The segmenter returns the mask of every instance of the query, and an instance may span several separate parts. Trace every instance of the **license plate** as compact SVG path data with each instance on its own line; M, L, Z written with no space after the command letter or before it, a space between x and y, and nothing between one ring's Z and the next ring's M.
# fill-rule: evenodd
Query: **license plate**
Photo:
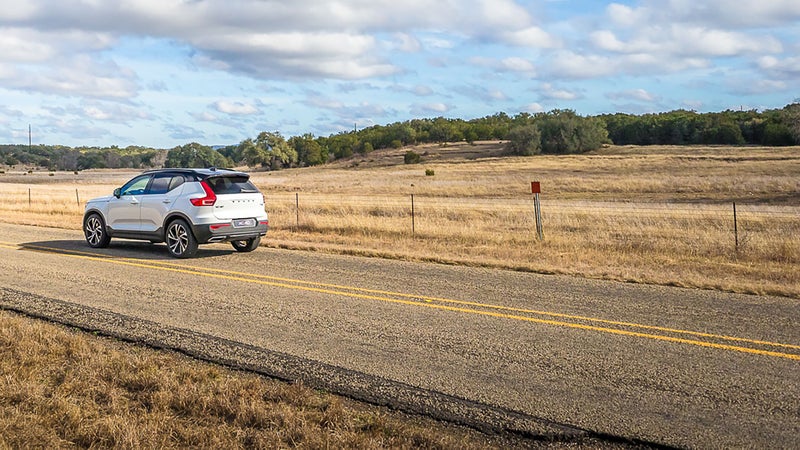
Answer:
M238 219L233 221L233 226L236 228L255 227L256 223L255 219Z

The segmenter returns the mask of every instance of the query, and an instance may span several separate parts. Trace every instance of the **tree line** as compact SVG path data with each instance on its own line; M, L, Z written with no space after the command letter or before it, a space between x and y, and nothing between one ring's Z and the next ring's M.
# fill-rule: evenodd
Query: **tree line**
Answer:
M192 142L168 150L134 146L124 148L6 145L0 145L0 162L9 165L26 165L46 167L52 170L79 170L96 168L205 167L228 167L242 165L275 169L317 165L358 154L367 154L377 149L396 148L417 144L493 140L507 140L509 153L521 155L582 153L600 148L603 144L634 145L753 145L777 146L800 145L800 104L794 103L780 109L700 113L685 110L639 115L617 113L583 117L570 110L556 110L534 114L522 113L512 116L502 112L490 116L469 120L440 117L410 120L318 137L308 134L286 138L278 132L263 132L238 144L215 148Z

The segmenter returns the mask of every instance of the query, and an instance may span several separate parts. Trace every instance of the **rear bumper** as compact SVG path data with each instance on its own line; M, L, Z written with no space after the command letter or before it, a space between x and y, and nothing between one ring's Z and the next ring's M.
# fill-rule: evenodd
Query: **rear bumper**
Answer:
M252 239L266 234L269 227L267 221L261 221L256 227L236 228L231 224L219 224L193 225L192 230L197 241L201 244L205 243L222 242Z

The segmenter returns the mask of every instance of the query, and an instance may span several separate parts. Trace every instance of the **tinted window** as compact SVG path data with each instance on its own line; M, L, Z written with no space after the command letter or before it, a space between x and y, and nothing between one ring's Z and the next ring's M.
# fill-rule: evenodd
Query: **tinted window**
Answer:
M168 192L183 184L184 181L183 176L171 174L157 174L154 178L148 191L149 194L163 194Z
M161 174L155 176L150 186L148 193L151 194L163 194L169 191L169 184L172 177L169 175Z
M173 177L172 177L170 181L169 187L169 191L171 191L176 188L182 185L185 181L184 177L181 175L177 175Z
M142 175L131 180L127 183L121 188L121 195L140 195L144 193L148 183L150 181L151 175Z
M243 176L223 176L221 177L212 177L207 179L206 181L209 185L215 194L227 194L250 193L256 193L260 191L249 181L249 177Z

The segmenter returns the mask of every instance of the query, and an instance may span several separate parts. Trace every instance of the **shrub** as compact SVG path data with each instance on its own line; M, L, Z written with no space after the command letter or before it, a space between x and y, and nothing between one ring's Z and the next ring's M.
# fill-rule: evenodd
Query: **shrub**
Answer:
M404 158L404 163L407 164L416 164L420 163L421 157L419 154L413 151L410 150L405 153Z
M433 176L435 175L435 171L432 169L426 169L425 171L425 175L428 176Z

